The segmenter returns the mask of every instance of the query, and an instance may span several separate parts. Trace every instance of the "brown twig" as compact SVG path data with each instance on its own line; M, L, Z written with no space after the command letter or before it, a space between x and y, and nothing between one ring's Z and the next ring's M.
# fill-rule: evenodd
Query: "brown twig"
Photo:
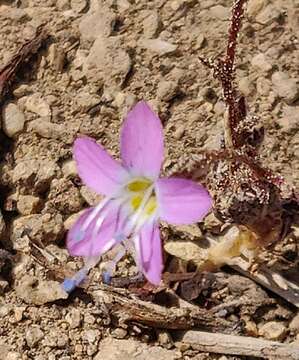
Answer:
M272 271L272 270L264 266L260 266L254 273L249 270L250 264L241 258L235 258L235 265L231 265L232 269L233 268L241 274L246 276L258 283L287 301L295 306L299 309L299 284L286 279L283 275L276 271Z
M190 345L195 350L223 354L245 356L254 356L262 359L293 360L299 360L299 346L295 346L272 341L263 340L250 337L246 337L216 333L210 333L198 331L192 331L192 330L182 334L179 340L186 344Z
M106 307L110 315L116 318L121 323L138 323L155 328L174 329L190 329L194 327L209 331L220 331L230 333L234 331L236 325L226 320L219 318L211 311L191 305L186 308L181 308L171 307L167 308L153 303L140 300L130 292L124 289L119 289L104 285L100 285L97 290L92 291L91 294L95 300Z

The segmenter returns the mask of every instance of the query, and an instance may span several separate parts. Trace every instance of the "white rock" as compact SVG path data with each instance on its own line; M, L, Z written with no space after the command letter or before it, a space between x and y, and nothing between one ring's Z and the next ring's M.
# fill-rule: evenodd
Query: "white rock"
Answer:
M248 3L247 8L247 12L249 16L249 17L253 17L257 16L258 12L259 13L267 4L268 6L269 0L249 0Z
M30 186L39 191L42 191L48 188L49 185L59 169L55 162L46 159L42 160L37 160L32 159L28 160L23 160L17 164L13 171L12 178L14 185L18 182L22 184L26 184L26 186Z
M144 16L143 25L143 31L144 35L148 38L153 38L156 36L159 26L160 22L158 12L156 11L147 11L142 15Z
M56 6L60 11L64 11L69 10L70 7L69 0L57 0L56 2Z
M19 22L23 20L27 17L26 11L24 9L12 7L10 6L2 5L1 7L0 5L0 9L1 13L3 11L5 15L5 17L11 20ZM2 1L1 3L3 3Z
M31 121L28 126L28 131L31 131L36 133L42 137L52 139L62 139L64 138L66 133L66 129L64 125L63 124L59 124L53 123L48 120L48 117L44 118L42 118Z
M111 334L114 338L119 339L123 339L127 336L128 332L126 329L120 328L116 328L116 330L115 328Z
M92 41L96 40L100 36L108 36L112 33L113 26L116 20L116 16L108 7L104 6L102 8L98 8L94 11L90 11L84 16L83 16L81 21L79 25L79 29L81 34L81 39L84 41Z
M294 332L297 332L299 335L299 311L296 315L291 321L289 325L289 329Z
M172 2L171 0L170 6L173 11L178 11L183 4L184 2L184 0L173 0Z
M44 332L41 330L39 326L35 325L33 325L26 331L25 336L26 341L28 346L31 348L35 347L40 341L44 336Z
M69 159L65 161L64 161L62 165L62 171L65 177L73 177L77 175L77 168L75 160Z
M65 52L63 48L58 46L56 43L52 43L54 44L49 45L47 59L50 65L50 66L54 68L56 72L60 73L63 72L64 67L66 62L66 56Z
M10 351L5 358L5 360L22 360L22 355L19 353L18 352Z
M23 215L30 215L39 211L41 207L41 202L40 198L35 196L29 195L19 195L17 204L17 208L20 214Z
M201 33L196 36L196 40L195 49L197 50L202 49L205 44L206 38L204 35L204 34Z
M180 240L178 241L168 241L164 246L165 251L170 254L179 258L186 261L192 261L196 264L200 264L207 259L207 252L199 246L196 242L192 241L188 241Z
M80 310L76 309L71 309L71 311L66 315L65 319L69 324L71 329L74 329L79 327L81 323L82 320Z
M78 49L76 53L75 57L72 64L75 69L78 69L82 67L87 57L89 52L85 50L79 49Z
M259 335L265 337L266 339L273 340L282 340L284 337L286 333L286 325L281 322L271 321L266 323L259 328Z
M41 116L42 117L46 117L51 115L51 111L50 107L47 102L43 99L41 94L37 93L36 93L26 97L25 101L24 106L26 110L37 114Z
M159 82L157 90L157 94L158 98L164 101L169 101L176 95L178 88L177 84L175 81L171 81L161 80L163 81Z
M141 360L174 360L178 359L178 355L176 352L169 350L156 346L150 346L142 343L135 340L128 339L128 340L121 339L105 338L100 344L99 350L98 354L94 358L94 360L104 360L128 359Z
M177 47L178 46L165 41L158 38L156 39L141 39L139 42L139 46L148 50L156 53L160 55L163 55L172 53L176 51Z
M96 105L100 103L101 99L102 98L98 95L94 94L90 94L87 90L84 90L77 93L76 99L76 103L78 104L80 112L81 111L85 111L85 112L89 110Z
M67 347L69 341L69 337L59 328L53 326L47 333L44 339L43 344L45 346L52 348L63 348Z
M96 343L100 340L101 336L101 334L99 330L93 329L89 329L91 330L84 330L82 336L82 340L87 343L91 344Z
M90 206L94 206L98 204L102 199L103 201L103 197L92 190L86 186L82 186L80 190L80 193L81 195L84 199Z
M30 86L26 84L20 84L19 86L14 89L13 94L16 98L20 98L24 96L29 94L30 92Z
M245 97L249 96L254 93L255 89L254 85L253 84L248 77L242 77L239 81L239 89L243 95L247 96Z
M61 299L65 299L69 296L62 288L61 283L54 281L38 281L37 278L33 277L29 275L25 275L22 279L20 279L19 283L16 288L17 296L24 300L28 304L42 305L51 302Z
M294 133L298 131L299 127L298 117L299 111L299 106L292 106L284 105L282 109L282 116L278 116L276 120L277 124L281 127L282 131L289 133Z
M106 83L109 85L113 85L120 86L124 82L131 67L131 60L127 52L121 47L121 39L117 37L109 38L105 38L100 36L96 40L93 45L88 56L83 65L83 72L89 80L99 83Z
M263 77L259 77L256 82L257 93L260 95L264 96L268 96L271 90L272 86L272 84L270 80Z
M128 0L117 0L117 8L120 13L126 12L129 8L130 8L131 4Z
M282 10L279 10L275 5L271 4L270 4L267 6L257 15L256 20L258 22L265 25L269 25L279 18L282 13Z
M223 5L215 5L217 6L213 6L210 10L210 15L213 17L223 21L225 20L229 20L231 12L230 8L222 6Z
M86 0L70 0L71 9L75 12L77 13L81 13L87 6L88 5L88 1Z
M215 114L219 115L217 116L222 116L225 112L226 108L226 104L222 100L218 100L214 106L214 110Z
M3 107L2 114L2 125L4 133L9 137L13 138L17 136L23 130L25 122L25 117L23 113L16 104L12 103L8 103Z
M197 238L201 238L202 236L202 232L200 228L199 228L197 224L192 224L188 225L173 225L173 227L176 231L180 232L185 236L193 240Z
M71 229L71 228L83 213L84 211L85 210L81 210L80 212L73 214L67 218L64 222L64 226L65 230L67 230Z
M272 68L272 65L267 57L264 53L259 53L253 57L251 63L253 67L265 73L269 72Z
M12 226L11 239L15 250L21 250L27 237L28 239L27 233L30 233L30 235L33 239L41 244L47 245L58 241L62 238L64 234L64 230L62 218L61 214L54 215L48 213L44 214L35 214L23 216L17 218L12 222Z
M295 78L290 78L287 73L282 72L278 71L279 72L275 72L272 76L272 82L274 86L274 90L278 95L280 97L285 100L286 103L291 104L295 102L299 97L299 85Z

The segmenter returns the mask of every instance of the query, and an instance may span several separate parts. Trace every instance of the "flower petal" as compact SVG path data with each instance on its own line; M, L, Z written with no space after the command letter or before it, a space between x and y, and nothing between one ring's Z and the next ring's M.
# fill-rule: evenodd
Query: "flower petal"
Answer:
M161 243L159 227L156 223L151 223L143 226L143 227L135 239L136 254L142 271L148 281L155 285L159 285L163 268L162 250Z
M123 240L122 230L124 225L124 221L125 215L120 206L116 206L110 202L102 209L98 207L89 208L83 213L74 225L69 231L67 237L67 247L71 256L83 256L89 258L99 256L104 253Z
M73 151L76 162L79 175L83 182L89 187L100 194L109 195L113 194L122 184L128 176L127 171L115 160L108 154L102 146L96 143L94 139L86 137L82 138L79 138L75 140Z
M190 224L199 221L210 211L212 204L212 200L207 190L202 186L190 180L178 178L165 178L163 179L159 179L156 183L156 192L158 200L160 217L161 219L173 224Z
M142 176L156 179L159 174L163 158L163 129L159 118L143 100L135 105L133 109L129 113L123 125L121 135L121 155L124 166L132 172L136 176Z

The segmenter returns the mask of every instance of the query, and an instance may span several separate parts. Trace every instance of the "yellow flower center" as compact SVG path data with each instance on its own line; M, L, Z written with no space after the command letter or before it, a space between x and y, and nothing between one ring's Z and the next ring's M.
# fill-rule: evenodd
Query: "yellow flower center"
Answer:
M134 212L136 212L143 202L146 193L153 184L152 181L146 178L137 178L129 183L127 186L127 190L129 190L132 195L130 202L132 208ZM154 213L157 208L157 202L156 197L154 192L153 190L145 204L143 204L144 209L143 212L146 216L150 216Z
M145 178L142 178L135 180L131 182L127 185L128 190L132 191L133 192L137 192L144 191L149 188L152 184L152 183L149 179Z

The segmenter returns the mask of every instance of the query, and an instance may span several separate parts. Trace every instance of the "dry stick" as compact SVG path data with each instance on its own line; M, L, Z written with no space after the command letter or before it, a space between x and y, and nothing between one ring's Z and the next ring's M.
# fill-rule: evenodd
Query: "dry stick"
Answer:
M283 275L264 266L260 266L256 271L252 272L250 271L251 263L245 259L240 257L234 257L228 265L235 270L245 276L260 284L284 299L298 308L299 308L299 286L298 284L286 279ZM208 239L211 245L214 246L218 244L218 242L210 237Z
M236 332L236 324L218 317L211 311L191 305L185 308L169 307L169 308L145 301L139 299L128 290L115 288L105 285L99 285L96 290L91 291L91 295L95 301L101 304L107 309L109 314L117 319L119 323L138 323L155 328L160 328L178 330L190 329L194 327L209 331L219 331L229 333Z
M234 355L259 357L263 359L292 360L299 360L299 346L284 344L277 342L264 340L255 338L232 335L228 335L216 333L210 333L199 331L195 331L191 330L181 334L180 341L190 345L193 349L201 351L214 353Z
M248 270L249 264L247 261L240 258L235 258L235 265L231 265L231 267L240 273L250 278L268 289L286 300L290 303L299 308L299 285L286 279L283 275L268 268L264 266L260 266L257 271L252 273Z

